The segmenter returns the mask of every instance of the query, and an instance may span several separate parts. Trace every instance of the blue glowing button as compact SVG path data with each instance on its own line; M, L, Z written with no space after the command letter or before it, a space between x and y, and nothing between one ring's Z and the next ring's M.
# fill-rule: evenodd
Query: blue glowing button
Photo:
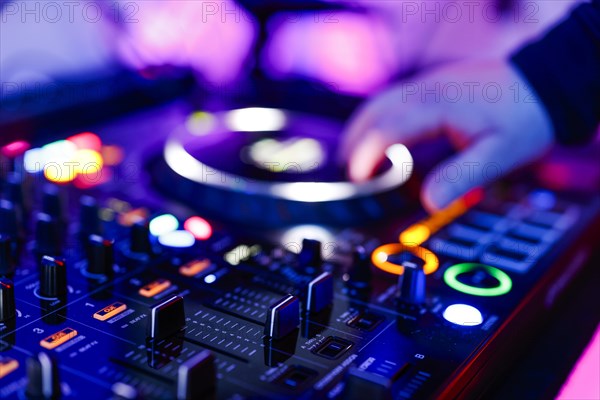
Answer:
M472 306L464 304L454 304L447 307L443 313L443 316L445 320L451 323L462 326L475 326L479 325L483 322L483 318L481 313L479 310Z

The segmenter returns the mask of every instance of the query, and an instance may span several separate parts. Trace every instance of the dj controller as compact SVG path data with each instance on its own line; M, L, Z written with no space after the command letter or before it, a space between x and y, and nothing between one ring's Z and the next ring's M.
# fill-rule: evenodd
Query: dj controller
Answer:
M51 139L9 143L3 147L2 195L0 216L0 399L369 399L477 398L515 358L537 325L587 263L598 237L600 202L598 193L553 192L519 177L468 194L437 214L428 215L406 199L400 187L410 178L412 157L403 146L393 148L374 180L361 184L346 183L334 165L325 165L337 147L327 145L340 128L337 122L270 109L244 109L219 113L193 112L176 105L91 128L93 133L64 132ZM297 158L287 174L279 165L292 154ZM85 160L90 169L64 163Z

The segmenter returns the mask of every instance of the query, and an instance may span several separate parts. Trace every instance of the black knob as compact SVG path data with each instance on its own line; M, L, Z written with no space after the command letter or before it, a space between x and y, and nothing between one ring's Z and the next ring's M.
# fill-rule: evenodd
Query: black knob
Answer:
M43 256L41 260L40 283L40 295L46 297L54 298L66 295L67 291L66 268L66 264L64 260L48 256Z
M47 186L44 190L42 198L42 208L43 212L59 220L63 220L64 216L63 209L63 203L59 189L55 186Z
M265 335L274 339L280 339L294 331L300 325L300 300L295 296L291 295L287 295L275 303L270 306L265 327Z
M12 276L15 271L15 264L13 254L13 241L10 237L6 235L0 234L0 276Z
M22 209L26 209L22 183L23 178L19 173L12 172L7 175L6 182L4 190L5 198Z
M110 276L113 274L114 257L114 243L112 240L106 239L98 235L90 235L89 237L87 249L87 272L94 274L100 274Z
M18 237L20 232L19 231L18 216L17 211L14 206L10 201L4 200L0 200L0 233L14 237Z
M47 255L55 256L61 253L61 230L60 223L54 218L48 214L44 213L40 213L37 215L35 236L35 250L40 256Z
M46 399L51 400L61 398L61 393L60 382L58 372L58 368L56 360L47 353L41 352L35 356L31 357L27 360L27 375L28 381L25 395L31 399Z
M15 310L16 312L14 293L14 286L11 280L4 278L0 278L0 323L10 320L15 317Z
M184 302L182 297L178 296L174 296L151 307L150 312L150 316L147 327L147 336L151 339L161 339L172 335L185 328L185 321Z
M138 253L150 254L152 250L151 246L149 226L146 220L141 220L136 222L131 226L130 235L130 251Z
M321 246L321 242L317 240L309 239L303 239L301 252L298 257L298 260L301 266L319 267L322 261Z
M426 288L426 281L422 262L404 261L402 264L404 271L400 278L400 302L411 305L418 305L425 302Z
M367 287L371 279L372 274L371 269L371 258L369 253L362 247L357 247L354 251L352 255L352 266L350 272L349 284L358 288Z
M80 198L80 215L79 234L86 238L93 234L100 234L101 230L101 225L99 215L99 208L96 199L90 196L85 195Z
M217 380L215 362L215 358L212 352L208 350L203 350L179 366L177 376L177 400L190 400L204 398L210 398L216 387Z

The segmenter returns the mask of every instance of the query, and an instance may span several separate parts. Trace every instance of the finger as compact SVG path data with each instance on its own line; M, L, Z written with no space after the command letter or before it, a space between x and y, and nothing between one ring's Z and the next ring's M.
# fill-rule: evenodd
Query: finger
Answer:
M477 187L482 187L503 176L515 168L524 164L531 159L532 155L525 151L519 151L519 146L515 145L515 141L498 134L489 134L482 137L465 150L440 164L428 175L423 184L421 195L422 204L430 212L439 211L464 194Z
M387 148L394 143L409 145L425 137L431 136L440 130L442 118L436 107L426 104L413 105L402 101L401 93L389 92L364 107L354 118L347 129L343 139L339 155L340 159L349 162L349 178L358 182L367 179L373 172L376 167L383 158Z

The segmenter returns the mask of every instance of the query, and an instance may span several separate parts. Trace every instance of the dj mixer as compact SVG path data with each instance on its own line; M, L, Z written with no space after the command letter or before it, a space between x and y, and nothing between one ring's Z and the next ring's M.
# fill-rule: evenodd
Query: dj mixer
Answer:
M0 399L369 399L478 398L517 354L536 326L586 264L598 236L600 204L598 193L551 192L527 179L516 178L469 194L438 213L427 216L398 189L408 178L398 160L413 161L401 146L390 152L378 176L362 186L343 182L333 167L310 169L329 157L297 159L301 173L259 170L265 156L282 150L273 145L308 146L302 154L330 154L336 147L326 146L329 133L340 128L333 121L257 109L234 113L194 113L172 106L92 128L93 133L57 132L55 138L4 145L0 214ZM276 138L293 133L303 131L312 142ZM86 161L90 168L64 169L71 160ZM209 164L211 173L204 177L197 170ZM234 171L251 170L252 180ZM240 147L244 156L232 162ZM259 124L239 126L245 119ZM319 152L314 143L326 143Z

